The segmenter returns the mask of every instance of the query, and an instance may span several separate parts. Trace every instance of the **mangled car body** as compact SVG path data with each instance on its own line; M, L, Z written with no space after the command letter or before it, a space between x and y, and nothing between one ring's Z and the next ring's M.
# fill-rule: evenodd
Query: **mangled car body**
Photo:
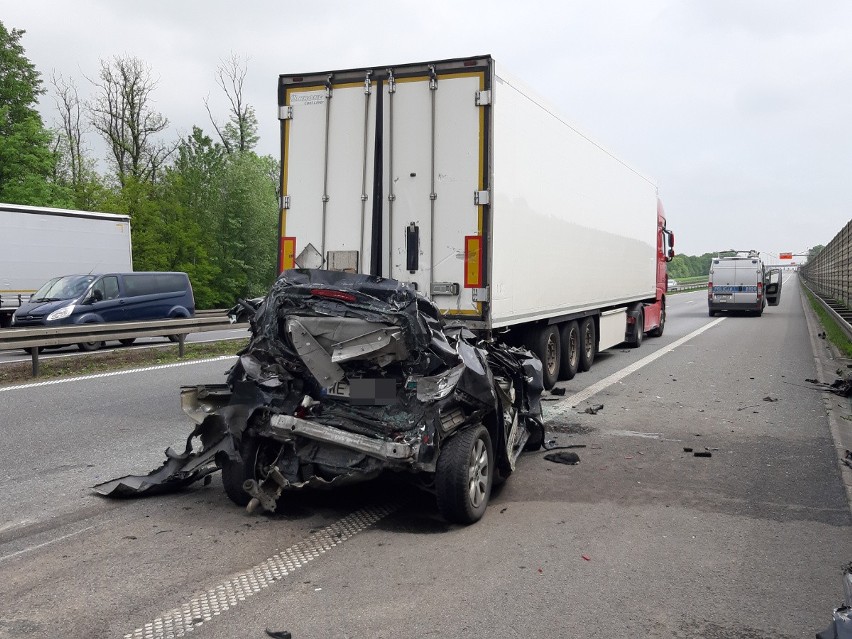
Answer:
M542 389L541 363L531 352L481 339L462 326L446 326L435 306L408 285L381 277L320 270L285 270L251 319L252 337L223 385L183 387L181 397L183 408L197 424L182 455L169 450L166 465L146 477L127 477L97 487L102 494L126 495L184 485L221 467L224 487L232 502L273 512L284 491L308 487L328 487L373 478L385 471L409 472L436 495L439 509L448 520L468 524L480 519L488 503L492 484L508 478L522 449L540 447L543 435L539 397Z

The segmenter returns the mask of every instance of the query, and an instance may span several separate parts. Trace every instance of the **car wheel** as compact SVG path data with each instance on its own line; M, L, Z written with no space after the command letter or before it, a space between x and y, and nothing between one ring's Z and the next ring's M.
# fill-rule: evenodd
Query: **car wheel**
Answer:
M224 489L230 500L238 506L246 506L252 498L244 489L244 483L248 480L253 480L259 483L265 479L268 473L267 468L277 460L282 444L269 439L254 437L244 437L239 450L240 460L233 460L228 457L221 462L222 478Z
M635 326L633 335L629 345L634 348L639 348L642 343L644 335L644 310L640 309L635 320Z
M543 374L543 385L546 390L550 390L555 384L558 378L560 368L561 350L559 332L556 326L550 326L536 327L533 332L532 339L532 350L542 362Z
M31 355L34 349L32 348L23 348L25 349L21 349L26 353ZM44 351L46 347L42 346L41 347L37 347L38 354Z
M136 340L136 338L129 338L125 339L122 339L118 341L124 346L129 346L133 344Z
M657 327L649 331L649 335L653 337L658 337L662 336L664 331L666 318L666 313L665 300L661 304L661 308L660 323Z
M561 359L559 373L559 379L564 380L568 380L573 379L579 369L580 351L580 337L579 326L576 321L570 321L560 325Z
M78 343L77 346L80 351L86 352L90 352L95 351L99 349L105 345L105 343L101 341L95 341L89 342Z
M591 369L596 353L596 329L593 317L585 317L580 324L580 370L585 372Z
M473 524L482 517L489 502L493 479L494 467L493 449L490 435L482 424L461 431L446 441L438 459L435 482L438 508L445 519L453 523L466 524Z

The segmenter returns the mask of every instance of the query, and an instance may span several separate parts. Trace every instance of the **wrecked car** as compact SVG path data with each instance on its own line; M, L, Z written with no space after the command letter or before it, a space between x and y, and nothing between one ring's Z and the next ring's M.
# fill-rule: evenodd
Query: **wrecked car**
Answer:
M311 487L332 487L374 478L384 472L404 473L435 494L440 513L450 521L469 525L483 517L493 486L509 477L522 450L540 448L544 435L541 417L542 366L531 352L484 339L462 326L446 325L436 306L405 283L373 276L330 271L297 269L284 271L251 318L251 339L222 384L181 388L182 409L197 423L182 454L169 449L165 465L144 477L125 477L95 487L103 495L124 496L178 488L221 468L224 489L234 504L273 512L287 491Z

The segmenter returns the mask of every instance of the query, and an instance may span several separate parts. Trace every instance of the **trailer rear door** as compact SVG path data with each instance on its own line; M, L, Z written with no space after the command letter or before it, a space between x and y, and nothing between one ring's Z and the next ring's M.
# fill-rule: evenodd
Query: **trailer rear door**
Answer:
M411 283L422 293L430 297L446 315L477 319L483 318L486 281L485 215L488 200L487 137L491 59L484 58L316 74L280 76L279 108L282 125L282 196L279 268L323 268L380 275Z

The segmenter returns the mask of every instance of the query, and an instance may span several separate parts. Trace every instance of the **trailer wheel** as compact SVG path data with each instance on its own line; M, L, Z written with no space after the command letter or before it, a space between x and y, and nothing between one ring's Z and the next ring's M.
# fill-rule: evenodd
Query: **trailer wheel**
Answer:
M494 462L491 438L486 428L480 424L458 433L446 441L438 459L435 480L436 494L438 507L444 518L453 523L466 524L473 524L482 517L489 503L494 471Z
M595 358L596 352L596 329L593 317L585 317L580 324L580 356L579 369L584 372L590 370Z
M559 375L561 354L560 337L556 326L551 326L536 327L533 332L532 349L541 361L543 369L543 381L544 389L549 390L555 385Z
M663 335L665 325L666 317L666 312L665 299L661 303L661 308L660 321L659 325L650 331L649 330L649 335L653 337L659 337Z
M644 335L644 310L640 309L636 317L634 332L631 340L629 343L632 348L639 348L642 343Z
M254 437L244 437L239 450L241 459L236 461L226 456L221 462L222 479L225 492L231 501L238 506L247 506L252 497L242 488L246 480L254 480L259 482L266 478L267 473L264 469L275 462L281 449L281 444L269 439Z
M573 379L579 369L580 351L580 333L577 321L570 321L560 325L561 359L559 374L559 380L568 380Z

